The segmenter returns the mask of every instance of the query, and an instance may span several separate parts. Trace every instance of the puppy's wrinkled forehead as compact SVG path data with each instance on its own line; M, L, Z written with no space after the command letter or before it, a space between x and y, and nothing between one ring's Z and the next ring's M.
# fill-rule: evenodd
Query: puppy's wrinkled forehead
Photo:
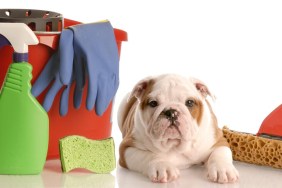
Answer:
M156 81L152 83L151 88L151 89L147 91L147 97L150 98L160 98L158 99L170 102L168 101L183 101L183 99L185 99L189 96L199 98L200 96L194 84L188 79L180 76L170 75L166 75L158 77L154 80Z
M178 75L170 74L160 75L162 76L153 77L149 77L145 78L137 83L133 89L131 93L130 97L136 97L141 103L145 98L152 97L161 97L159 98L165 97L164 100L181 100L185 97L189 96L199 98L197 97L204 98L208 95L214 98L214 97L210 92L207 86L201 81L197 79L193 78L186 78Z

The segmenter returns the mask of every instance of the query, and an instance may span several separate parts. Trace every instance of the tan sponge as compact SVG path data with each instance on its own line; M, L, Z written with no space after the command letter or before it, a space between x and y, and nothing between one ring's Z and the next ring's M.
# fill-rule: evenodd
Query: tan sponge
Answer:
M269 166L276 168L282 168L282 141L278 140L270 139L256 136L252 134L238 132L230 130L225 126L223 128L223 133L229 144L233 154L233 159L239 161L260 165L264 165Z

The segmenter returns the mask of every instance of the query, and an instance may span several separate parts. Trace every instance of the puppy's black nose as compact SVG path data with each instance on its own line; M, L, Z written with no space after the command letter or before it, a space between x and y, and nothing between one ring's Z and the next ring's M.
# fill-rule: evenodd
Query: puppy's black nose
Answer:
M177 120L178 116L178 114L177 110L173 109L170 109L163 111L163 113L169 120L173 121Z

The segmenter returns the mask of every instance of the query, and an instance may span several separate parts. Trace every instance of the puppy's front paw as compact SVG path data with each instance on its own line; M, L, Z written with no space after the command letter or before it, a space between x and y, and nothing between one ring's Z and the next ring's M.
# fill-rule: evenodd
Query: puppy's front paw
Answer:
M208 179L214 182L223 183L232 183L238 180L239 176L239 174L234 165L229 163L224 163L216 162L208 165Z
M149 177L152 182L159 183L165 183L170 182L177 179L179 177L180 173L179 169L170 163L168 162L152 162L150 164L147 172Z

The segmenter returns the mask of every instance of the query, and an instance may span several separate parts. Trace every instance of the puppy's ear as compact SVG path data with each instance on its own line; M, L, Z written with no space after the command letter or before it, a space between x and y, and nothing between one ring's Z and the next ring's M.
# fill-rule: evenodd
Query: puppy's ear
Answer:
M209 89L206 85L205 83L200 80L195 78L191 78L191 79L194 84L196 88L205 99L208 95L209 96L214 100L216 100L216 99L215 95L212 94Z
M140 101L142 97L143 97L146 92L148 92L149 89L152 88L153 84L154 84L154 80L153 77L148 77L138 82L134 87L131 93L130 94L129 99L127 100L129 100L133 97L135 97Z

